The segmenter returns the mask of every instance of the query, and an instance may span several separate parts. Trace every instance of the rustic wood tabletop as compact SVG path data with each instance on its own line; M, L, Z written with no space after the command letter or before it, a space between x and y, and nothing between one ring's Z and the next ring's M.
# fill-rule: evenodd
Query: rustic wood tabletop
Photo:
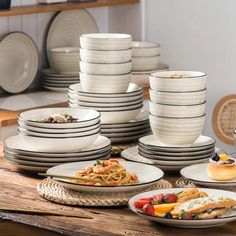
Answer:
M72 217L56 216L34 215L14 213L7 213L0 210L0 235L9 236L21 235L38 236L38 235L51 236L63 234L71 236L82 235L105 235L109 236L118 235L145 235L169 236L173 235L178 236L197 236L201 235L214 236L218 235L227 236L236 235L236 227L235 222L220 226L216 228L202 229L183 229L165 226L145 220L131 212L127 207L109 208L74 207L65 206L49 202L39 196L36 191L36 185L42 180L35 175L23 172L19 172L19 170L12 165L8 163L2 158L3 154L1 152L0 157L0 207L18 208L38 210L47 210L71 212L86 214L94 219L84 219ZM164 178L174 183L178 176L167 176ZM0 145L0 152L2 148Z

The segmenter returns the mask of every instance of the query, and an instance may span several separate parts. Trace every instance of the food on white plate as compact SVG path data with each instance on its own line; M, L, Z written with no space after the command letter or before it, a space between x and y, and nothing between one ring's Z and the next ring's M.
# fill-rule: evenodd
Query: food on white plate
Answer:
M134 205L138 210L144 214L165 218L172 219L183 219L187 220L206 219L211 219L219 217L225 214L228 210L236 205L236 201L232 199L223 197L214 197L208 196L208 194L197 189L193 188L194 189L188 189L184 191L177 193L158 194L152 197L144 198L135 201Z
M207 167L207 172L210 179L224 181L231 180L236 178L236 161L234 158L230 158L227 154L218 154L216 153L210 160Z
M79 120L66 113L63 114L54 114L47 118L40 120L38 120L38 122L45 123L69 123L76 122Z
M104 185L117 186L130 185L135 184L139 182L138 177L135 173L129 173L119 162L119 161L111 159L112 160L104 160L96 161L96 163L92 166L88 166L84 168L76 173L76 177L80 177L83 178L96 180L105 182L104 183ZM98 183L81 180L77 180L72 182L79 184L103 186L103 184L102 183Z

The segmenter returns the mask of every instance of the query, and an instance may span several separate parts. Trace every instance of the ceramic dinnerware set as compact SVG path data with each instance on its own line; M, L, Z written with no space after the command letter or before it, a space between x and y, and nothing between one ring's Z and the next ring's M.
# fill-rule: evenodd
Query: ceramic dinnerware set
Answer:
M94 110L87 109L55 108L45 108L32 110L21 113L18 118L18 127L19 135L11 137L5 141L4 150L4 158L15 165L23 169L34 171L44 171L48 168L60 164L70 162L108 158L109 156L111 145L110 146L111 141L107 138L100 135L100 113ZM70 122L62 120L67 114L75 119Z

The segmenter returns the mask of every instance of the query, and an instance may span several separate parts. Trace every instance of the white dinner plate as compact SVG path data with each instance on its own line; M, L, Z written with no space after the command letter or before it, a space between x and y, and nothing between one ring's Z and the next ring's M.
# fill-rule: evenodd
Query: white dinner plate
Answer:
M20 135L16 135L9 138L5 140L4 147L8 150L19 154L28 155L47 157L71 157L84 156L96 154L100 153L102 151L107 148L110 148L110 145L111 141L106 137L100 135L96 141L90 146L78 152L53 152L55 153L40 152L33 149L24 143L19 136Z
M47 37L46 44L47 53L50 66L52 66L52 62L49 54L49 50L53 48L64 47L80 47L80 38L81 34L94 33L98 32L98 27L95 20L86 10L82 9L77 10L71 10L63 11L57 14L50 26Z
M36 46L32 39L27 35L23 33L19 32L14 32L6 35L0 42L0 86L6 91L10 93L18 93L23 91L28 88L35 78L37 72L39 60L38 51Z
M85 161L99 159L109 155L110 151L110 149L107 150L102 153L85 156L71 157L63 157L59 158L55 157L43 157L39 156L35 157L36 156L30 156L18 154L10 151L6 149L4 149L4 153L5 155L15 159L18 160L28 161L50 163L54 162L53 163L57 162L62 164L63 163L73 162L77 161Z
M121 152L121 156L125 159L130 161L142 163L153 165L158 167L164 171L170 172L174 172L176 173L180 171L180 170L186 166L187 165L161 165L157 164L150 159L144 157L139 154L138 150L138 146L133 146L135 147L128 148L124 150Z
M149 135L149 136L142 137L139 141L143 146L150 148L154 150L173 152L188 152L204 150L211 146L215 144L215 140L209 137L201 135L192 145L191 147L178 147L164 146L163 143L160 142L157 137L153 135Z
M134 172L138 175L139 183L130 185L122 186L91 186L80 184L74 184L62 179L56 179L66 184L70 188L75 189L80 191L93 192L120 192L133 191L138 190L151 185L162 178L164 174L162 170L154 166L131 162L125 161L118 161L128 172ZM51 168L47 171L47 174L56 175L63 175L72 177L76 175L76 172L82 169L87 166L93 166L96 161L88 161L84 162L78 162L65 164L61 165Z
M231 210L229 214L225 215L220 218L211 219L205 220L191 220L173 219L161 218L161 217L146 215L136 208L135 208L134 204L138 199L151 197L158 194L163 193L163 194L172 193L177 193L186 190L186 188L173 188L171 189L165 189L157 190L146 192L139 194L136 195L131 198L128 203L130 209L137 214L146 219L160 223L165 225L184 228L202 228L213 227L221 225L236 220L236 210L235 208ZM228 197L233 199L236 200L236 193L228 191L222 190L211 189L203 188L199 188L199 190L208 193L209 196L222 197ZM191 230L189 234L190 236L191 234Z
M57 85L57 84L60 85L64 85L64 84L68 85L68 84L70 85L76 83L80 82L79 81L79 78L75 80L63 79L65 80L53 80L44 78L44 83L49 83Z
M103 128L103 125L101 125L101 132L106 133L116 133L114 132L123 133L132 132L139 131L147 129L150 129L150 126L148 122L146 124L136 125L138 126L129 127L113 128Z
M208 163L204 163L202 164L197 164L186 167L181 170L180 174L184 177L190 180L194 183L204 186L213 187L235 187L236 185L236 178L232 180L224 181L220 181L214 180L208 177L207 171L207 167Z
M149 158L159 160L159 159L175 161L174 160L188 161L210 158L215 154L215 150L214 148L209 152L204 154L192 156L179 156L165 155L150 153L147 152L139 146L139 151L143 157Z
M60 79L69 78L73 79L71 78L75 79L73 78L79 78L79 75L74 75L60 74L56 72L53 69L49 68L45 68L47 69L43 69L43 71L42 71L45 76L44 77L53 79L54 78L59 80Z
M143 130L128 132L124 132L118 133L120 132L111 133L113 132L106 133L101 131L101 134L107 137L112 138L120 138L124 137L137 136L141 135L146 134L151 131L149 130L151 129L143 129Z
M31 161L27 160L17 159L5 153L4 155L4 159L5 159L13 164L27 165L31 166L35 166L35 167L39 166L42 167L46 167L48 168L63 164L68 163L73 163L73 161L64 161L63 163L61 162L39 162ZM98 160L102 160L107 159L109 158L107 154L106 156L100 157L99 156ZM78 163L79 160L78 159L75 161L74 162ZM93 160L95 160L94 158Z

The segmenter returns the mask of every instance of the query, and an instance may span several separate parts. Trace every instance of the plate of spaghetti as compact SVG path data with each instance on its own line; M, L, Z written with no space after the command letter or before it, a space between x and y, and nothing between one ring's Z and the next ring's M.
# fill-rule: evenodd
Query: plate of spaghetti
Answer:
M81 191L94 192L112 192L131 191L141 189L148 186L153 184L162 178L164 174L162 170L154 166L145 164L126 161L120 160L110 159L112 160L105 160L89 161L69 163L56 166L48 169L47 174L52 175L59 175L73 177L78 178L74 180L54 178L54 180L62 182L68 187L74 189Z

